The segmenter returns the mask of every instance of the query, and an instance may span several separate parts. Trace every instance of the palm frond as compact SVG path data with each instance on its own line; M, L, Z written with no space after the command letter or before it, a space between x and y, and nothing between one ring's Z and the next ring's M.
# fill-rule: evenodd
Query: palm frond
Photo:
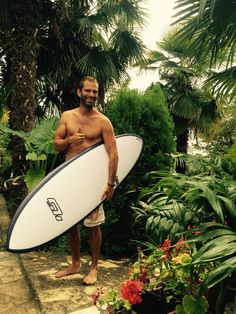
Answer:
M222 71L214 73L211 77L206 80L206 87L212 90L213 95L215 95L215 97L219 97L220 95L227 96L231 102L236 96L236 66L234 66L230 68Z
M211 100L213 101L199 103L199 109L200 109L199 113L200 113L197 119L193 119L192 123L193 129L197 130L201 133L207 138L210 136L211 131L211 127L220 117L215 100Z
M147 13L140 6L137 0L135 1L121 0L123 1L109 0L98 1L98 13L101 12L105 13L112 21L116 20L116 22L121 18L126 20L127 25L133 24L133 22L137 23L141 26L146 24L145 18L147 17Z
M120 57L122 61L122 62L126 60L126 62L131 63L140 63L138 64L144 63L144 53L145 51L144 46L138 35L134 32L132 32L127 29L120 27L112 33L112 34L109 41L112 48Z
M196 60L203 60L204 57L210 54L211 58L210 67L214 66L218 57L221 53L221 63L227 59L230 67L235 54L236 40L236 3L232 0L226 2L222 0L207 0L209 1L199 0L194 2L187 0L178 0L176 9L179 9L176 15L180 18L174 23L182 23L182 27L179 31L176 37L176 41L181 43L188 41L187 51L190 57Z
M77 62L76 66L80 72L84 74L85 75L95 76L98 80L102 82L108 78L108 77L112 78L113 77L118 83L119 79L119 74L110 53L102 50L98 47L95 47L90 51Z
M199 104L195 102L195 99L189 95L188 96L184 96L180 97L172 108L171 111L172 112L176 115L183 118L192 120L197 118L198 116L199 118L200 111Z

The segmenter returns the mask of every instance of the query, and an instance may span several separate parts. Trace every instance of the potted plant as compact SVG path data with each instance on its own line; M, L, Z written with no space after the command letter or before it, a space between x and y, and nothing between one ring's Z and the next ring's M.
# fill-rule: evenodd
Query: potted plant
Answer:
M159 247L152 244L147 244L147 249L144 251L139 250L138 257L129 273L129 279L121 285L120 290L111 290L106 293L100 290L96 294L94 303L100 308L107 308L108 313L132 313L132 311L138 314L144 314L158 313L162 314L173 313L185 314L194 313L203 314L208 312L208 303L206 297L199 293L204 277L212 267L212 263L207 263L203 265L192 264L193 257L197 251L194 244L189 245L184 240L184 238L180 238L178 242L173 246L167 238Z

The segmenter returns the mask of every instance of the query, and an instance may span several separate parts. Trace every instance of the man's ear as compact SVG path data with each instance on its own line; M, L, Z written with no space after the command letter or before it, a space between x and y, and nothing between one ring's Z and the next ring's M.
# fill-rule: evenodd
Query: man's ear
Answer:
M80 97L81 96L81 92L79 88L78 87L76 94L77 92L77 96Z

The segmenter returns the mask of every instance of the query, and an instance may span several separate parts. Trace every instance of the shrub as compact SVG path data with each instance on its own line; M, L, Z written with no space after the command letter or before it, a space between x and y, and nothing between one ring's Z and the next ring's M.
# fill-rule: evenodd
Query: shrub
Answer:
M130 90L124 89L117 93L117 95L108 101L106 114L112 121L116 134L135 133L143 138L144 144L143 150L137 163L128 176L117 190L112 200L105 204L106 216L106 223L103 227L104 238L103 243L103 254L126 255L133 251L133 246L129 240L132 239L142 238L143 234L143 226L138 224L134 227L134 222L130 205L136 202L139 187L144 186L148 184L148 180L145 174L154 169L170 169L172 162L169 154L175 150L173 132L173 124L166 106L163 94L159 85L156 85L154 89L146 92L142 94L135 90Z

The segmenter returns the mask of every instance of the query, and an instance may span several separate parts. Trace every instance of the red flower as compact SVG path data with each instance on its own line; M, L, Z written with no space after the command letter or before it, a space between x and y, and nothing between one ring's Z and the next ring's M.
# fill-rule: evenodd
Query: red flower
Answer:
M189 224L187 228L189 230L193 229L192 228L196 228L196 226L194 225L191 227ZM192 234L196 234L197 235L202 233L199 231L193 231Z
M183 240L185 239L181 238L177 241L177 243L175 246L176 249L184 249L182 248L189 246L185 243L186 244L181 244L181 242L185 241ZM178 243L181 245L177 245Z
M168 239L167 239L162 243L161 248L164 252L165 254L165 255L169 256L169 250L171 246L171 241Z
M144 283L149 283L150 280L147 278L147 272L144 267L143 268L141 265L140 270L141 271L138 277L138 280L143 283L146 284Z
M129 281L128 281L122 285L121 292L122 297L130 302L130 304L134 304L143 302L142 301L142 297L141 299L140 292L142 291L143 285L140 281L135 280L131 280Z

